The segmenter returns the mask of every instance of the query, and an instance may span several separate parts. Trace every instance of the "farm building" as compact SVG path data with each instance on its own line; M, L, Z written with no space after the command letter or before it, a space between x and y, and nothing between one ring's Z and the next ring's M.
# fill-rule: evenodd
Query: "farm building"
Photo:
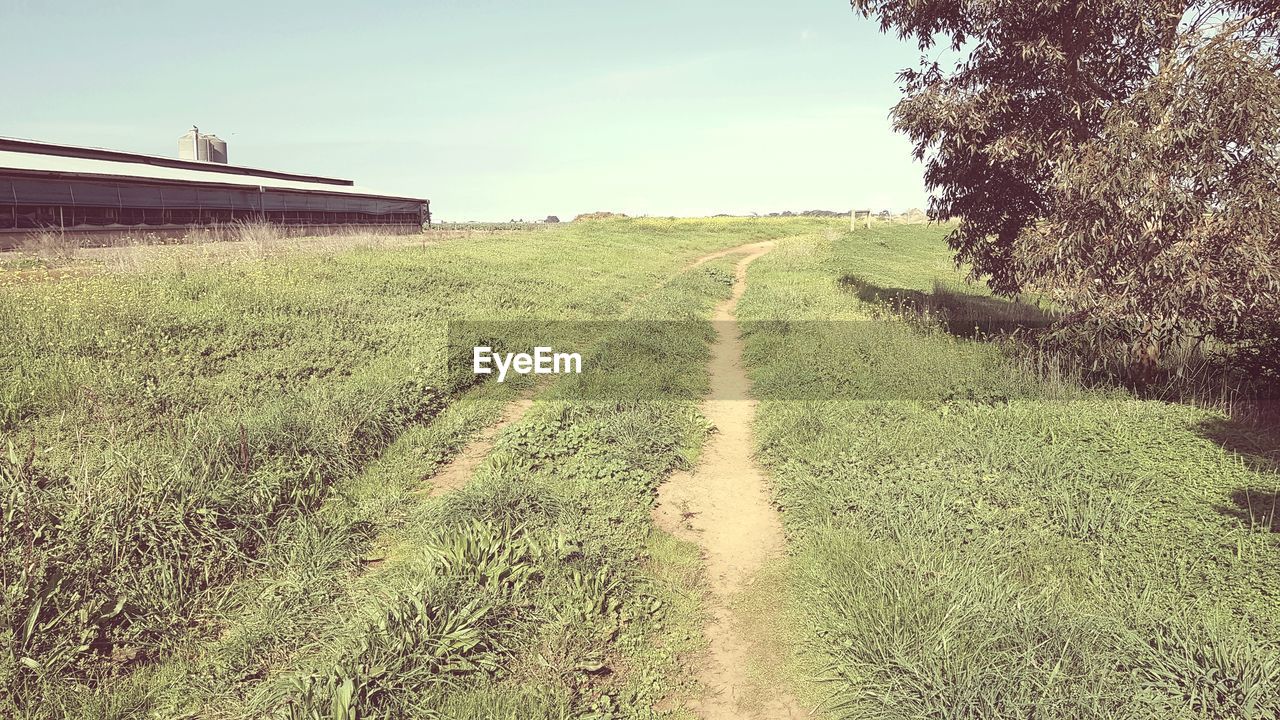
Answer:
M226 142L194 130L179 140L179 159L24 140L0 138L0 246L4 246L3 236L48 229L93 233L114 233L136 231L181 231L196 227L245 221L260 221L295 226L378 225L410 232L430 223L430 205L426 199L383 194L364 189L347 180L249 168L226 164Z

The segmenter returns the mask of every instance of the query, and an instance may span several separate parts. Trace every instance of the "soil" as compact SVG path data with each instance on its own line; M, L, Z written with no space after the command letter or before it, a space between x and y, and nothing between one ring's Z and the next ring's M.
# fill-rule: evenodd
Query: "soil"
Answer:
M488 456L492 451L498 435L502 430L518 420L533 406L532 389L505 407L502 414L496 423L480 430L461 451L429 479L430 486L427 493L433 498L461 488L469 481L476 469Z
M753 460L752 424L757 404L749 398L750 381L741 362L742 346L733 312L745 288L748 264L773 249L774 242L761 242L710 255L695 264L733 253L748 253L737 265L733 296L718 307L714 316L717 332L709 368L711 391L702 411L716 428L702 449L700 461L692 471L674 474L659 490L654 522L670 533L701 545L708 573L710 622L706 630L710 654L697 670L706 694L692 709L708 720L739 718L801 718L809 715L793 698L773 687L762 687L761 673L751 671L753 665L777 665L779 657L760 657L768 643L752 629L774 623L736 616L733 599L749 588L766 564L782 556L785 540L778 515L772 504L766 477Z

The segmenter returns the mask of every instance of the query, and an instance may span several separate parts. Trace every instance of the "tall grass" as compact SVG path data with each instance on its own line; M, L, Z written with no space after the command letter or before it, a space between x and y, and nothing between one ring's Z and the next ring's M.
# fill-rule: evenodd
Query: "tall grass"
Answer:
M1252 372L1238 363L1227 349L1208 343L1187 340L1171 345L1155 360L1136 360L1128 347L1118 343L1104 345L1088 339L1065 339L1050 335L1041 337L1021 336L993 338L1003 345L1012 359L1046 377L1071 377L1073 382L1094 387L1117 386L1128 388L1140 397L1187 403L1234 417L1269 422L1277 420L1278 387L1274 378Z
M21 241L20 248L24 251L48 259L68 259L74 257L76 250L81 247L81 242L74 234L66 232L60 229L43 229L29 234Z
M1141 397L1191 404L1208 409L1219 410L1231 416L1266 421L1275 419L1279 388L1274 377L1249 370L1227 347L1211 342L1186 340L1168 347L1157 358L1136 358L1129 346L1060 325L1060 315L1037 298L1027 297L1018 302L991 297L972 287L962 287L934 278L930 290L880 287L853 273L838 278L839 286L870 305L871 314L901 319L919 328L992 343L1001 349L1013 364L1054 386L1125 387Z
M1274 459L1220 411L1139 398L1121 386L1077 382L1076 370L1045 372L982 333L985 324L1026 310L948 296L942 287L957 279L939 229L902 227L802 240L757 261L738 314L748 321L745 350L759 396L758 451L772 472L794 554L791 575L807 647L824 659L829 708L836 717L1270 718L1280 714L1280 612L1272 594L1280 579L1280 541L1270 529L1268 504L1280 487Z
M172 701L216 717L218 704L244 698L241 678L289 663L351 577L359 574L374 539L414 507L408 491L459 444L465 426L436 427L474 392L443 371L446 320L463 316L514 319L615 317L623 305L705 252L741 242L742 224L652 221L563 227L534 236L496 235L429 247L283 254L253 262L175 267L0 286L0 372L7 380L0 395L1 581L5 592L0 614L0 707L22 716L127 717L139 707ZM617 441L599 452L629 453L612 464L671 462L687 419L676 413L679 423L659 432L660 417L589 422L648 428L667 446ZM217 648L188 684L174 683L173 651L195 642ZM591 495L596 512L581 542L616 532L607 517L623 495ZM552 422L533 431L578 438L584 418L567 425ZM634 532L619 539L633 570L642 525L628 525ZM515 465L501 492L518 490L525 466ZM598 584L594 565L581 575L584 592ZM298 659L301 671L327 673L331 668ZM560 492L567 509L582 496ZM593 671L565 669L571 679ZM628 523L645 515L637 504Z

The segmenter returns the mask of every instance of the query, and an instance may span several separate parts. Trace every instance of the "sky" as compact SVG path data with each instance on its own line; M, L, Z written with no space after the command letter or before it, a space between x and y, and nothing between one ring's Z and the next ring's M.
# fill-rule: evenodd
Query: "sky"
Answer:
M177 138L195 125L226 140L232 164L347 178L384 193L430 198L434 216L447 221L533 219L605 210L635 215L688 216L850 208L901 211L926 205L922 166L912 158L910 142L892 130L889 112L899 97L895 74L919 60L915 46L879 33L876 23L853 13L845 0L540 0L536 2L477 0L168 3L0 0L1 62L0 135L177 157Z

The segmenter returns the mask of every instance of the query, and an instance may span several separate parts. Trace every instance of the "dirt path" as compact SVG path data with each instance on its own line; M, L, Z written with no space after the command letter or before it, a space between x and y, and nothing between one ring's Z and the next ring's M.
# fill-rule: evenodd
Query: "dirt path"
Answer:
M427 480L428 485L420 491L432 497L436 497L461 488L468 482L476 469L491 453L500 432L524 416L533 404L534 388L530 388L504 407L503 411L497 422L481 429L454 457Z
M763 652L758 637L744 630L745 618L736 617L731 605L735 595L747 587L768 561L781 556L785 544L781 524L771 501L766 479L752 459L753 445L751 427L757 403L749 399L750 383L741 362L742 346L733 312L744 290L748 264L773 249L774 242L763 242L711 255L706 260L745 250L749 253L737 265L733 296L718 307L713 318L717 323L717 338L713 346L710 367L711 398L704 403L703 412L717 429L704 446L699 464L693 471L674 474L660 489L654 516L659 526L702 547L709 574L711 623L707 629L711 655L699 672L706 694L694 709L707 720L746 718L798 718L808 716L792 698L756 681L749 668ZM776 658L764 658L765 666Z
M428 479L429 484L419 491L434 497L459 489L467 483L476 469L492 451L498 434L504 429L521 418L532 406L535 389L530 389L506 407L496 423L480 430L459 453ZM740 281L745 277L745 263L772 248L773 242L766 242L737 246L702 256L680 270L677 275L715 259L736 253L750 252L754 253L739 267ZM733 320L728 311L740 296L745 285L741 281L735 286L733 299L717 308L715 320ZM662 281L658 286L667 283L670 279ZM624 312L630 309L632 301Z
M749 262L773 247L773 241L762 241L733 247L714 252L700 257L686 265L681 272L700 266L710 261L731 255L749 252L754 254L744 262ZM735 304L742 291L735 287L735 295L731 302L723 305L717 309L717 315L730 312L733 304ZM732 316L724 318L731 320ZM725 310L727 305L730 310Z

